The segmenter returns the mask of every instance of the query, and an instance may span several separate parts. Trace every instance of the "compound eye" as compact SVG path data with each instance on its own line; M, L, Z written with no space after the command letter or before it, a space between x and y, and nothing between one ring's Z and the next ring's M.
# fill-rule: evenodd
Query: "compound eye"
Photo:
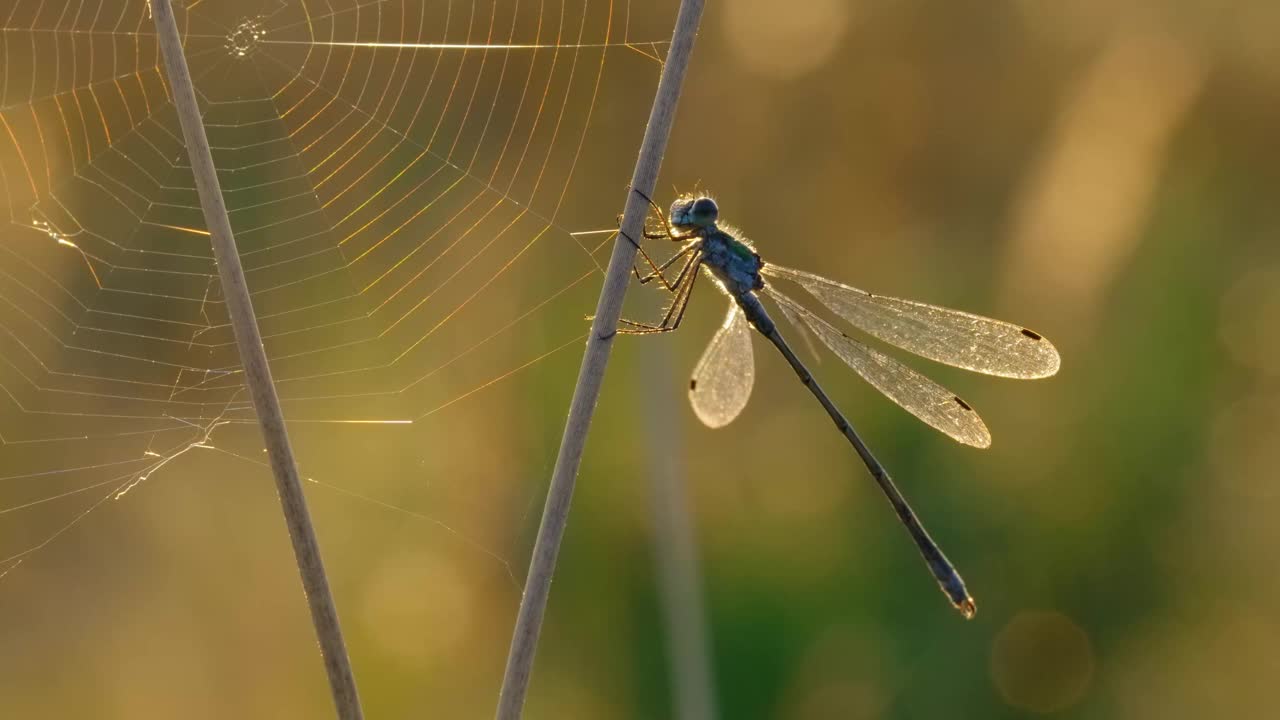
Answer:
M670 205L669 214L672 217L676 217L690 212L693 203L687 199L677 199Z
M714 218L718 216L718 207L712 198L703 197L695 201L693 209L693 213L699 216Z

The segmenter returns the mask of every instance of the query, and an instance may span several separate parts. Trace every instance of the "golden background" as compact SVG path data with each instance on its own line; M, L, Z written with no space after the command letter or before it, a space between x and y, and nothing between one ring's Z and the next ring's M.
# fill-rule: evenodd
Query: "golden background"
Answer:
M704 187L768 259L869 289L1011 320L1044 333L1064 357L1056 378L1016 383L910 361L969 400L992 428L992 449L964 449L912 419L824 352L814 372L883 460L969 583L980 612L967 624L948 608L855 457L781 360L758 341L755 399L729 429L701 428L684 401L686 377L724 311L710 284L700 287L679 333L618 340L593 428L553 589L526 718L673 718L651 503L653 478L674 472L693 509L717 704L724 718L1262 717L1273 711L1279 637L1275 468L1280 460L1280 171L1274 144L1280 121L1280 6L1266 2L987 3L727 0L708 4L655 199ZM333 3L371 26L325 25L366 42L546 43L513 53L502 84L474 51L406 50L426 62L414 72L360 61L389 50L316 47L359 72L396 74L380 105L348 86L333 95L447 160L427 196L442 219L428 231L407 226L341 279L404 313L399 324L377 317L368 332L319 330L347 301L263 323L292 431L368 716L490 717L495 704L520 587L560 434L609 236L573 233L608 229L621 209L676 4L502 3ZM147 420L111 418L139 407L133 389L84 377L151 379L145 359L218 369L235 363L214 303L208 333L222 344L198 357L180 343L75 330L105 321L82 307L135 313L149 329L180 304L165 300L213 277L206 258L190 276L127 268L199 235L163 233L154 223L200 228L175 145L160 148L179 167L135 198L118 180L162 133L129 112L144 105L170 129L142 3L37 3L20 0L4 24L3 168L0 410L0 708L8 718L329 717L326 685L255 429L228 393L198 411L209 422L226 406L234 423L186 436L149 436L147 423L194 409L142 402ZM395 192L368 178L329 179L314 151L411 158L411 146L335 122L327 136L299 119L333 111L238 103L285 85L310 46L262 46L239 58L210 29L238 17L297 13L299 3L203 2L179 10L220 165L249 171L281 131L247 121L254 111L279 120L326 213L322 242L339 245L342 209ZM334 280L286 284L326 266L298 257L250 275L259 309L330 299ZM247 190L232 201L238 232L272 196ZM651 288L631 290L626 315L649 318L663 301ZM494 129L524 125L512 147L533 148L518 172ZM411 354L383 369L308 381L335 367L378 367L411 348ZM241 236L241 249L271 248L271 232ZM88 259L35 224L48 217ZM336 423L333 419L414 419L406 425ZM423 278L396 275L430 254ZM148 472L146 450L172 460ZM445 69L419 93L438 55ZM153 223L128 220L134 202ZM68 216L94 232L70 235Z

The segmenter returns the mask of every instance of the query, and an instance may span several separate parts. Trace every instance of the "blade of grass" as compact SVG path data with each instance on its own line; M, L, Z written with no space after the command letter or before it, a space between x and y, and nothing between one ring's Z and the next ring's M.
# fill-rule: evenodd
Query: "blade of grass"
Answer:
M636 250L632 242L620 234L614 245L591 328L548 493L513 634L496 715L497 720L518 720L521 716L532 671L536 647L589 426L599 396ZM682 0L672 39L645 132L624 209L621 231L631 238L641 238L644 219L650 209L645 197L651 197L667 142L704 4L703 0Z
M175 105L181 125L220 276L224 297L244 368L245 380L255 407L321 651L338 717L342 720L359 720L363 716L334 601L324 568L269 367L193 87L170 0L151 0L151 7Z

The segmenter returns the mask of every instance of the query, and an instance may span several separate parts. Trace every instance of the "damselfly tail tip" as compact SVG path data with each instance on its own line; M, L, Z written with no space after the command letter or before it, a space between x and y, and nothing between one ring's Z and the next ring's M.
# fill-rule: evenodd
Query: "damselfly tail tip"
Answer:
M963 580L935 545L931 547L932 552L926 551L924 547L921 548L927 558L934 558L930 563L931 568L942 592L967 621L974 618L976 614L976 603L968 592Z

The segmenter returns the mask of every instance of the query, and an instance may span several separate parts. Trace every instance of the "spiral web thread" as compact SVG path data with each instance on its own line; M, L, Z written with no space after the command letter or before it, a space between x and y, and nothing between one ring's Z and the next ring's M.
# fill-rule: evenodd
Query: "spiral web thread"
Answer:
M655 82L664 42L630 40L633 7L603 2L329 0L325 2L196 0L174 3L208 133L281 399L293 427L411 426L582 340L586 325L536 323L540 332L525 332L531 321L583 314L573 292L600 270L594 254L610 237L566 231L562 217L611 57L643 58ZM93 512L191 453L217 450L253 463L257 435L178 123L168 95L147 5L143 0L17 0L0 11L0 501L0 523L16 519L21 531L0 532L0 577ZM54 518L26 527L19 518L34 510ZM248 449L230 449L229 432Z

